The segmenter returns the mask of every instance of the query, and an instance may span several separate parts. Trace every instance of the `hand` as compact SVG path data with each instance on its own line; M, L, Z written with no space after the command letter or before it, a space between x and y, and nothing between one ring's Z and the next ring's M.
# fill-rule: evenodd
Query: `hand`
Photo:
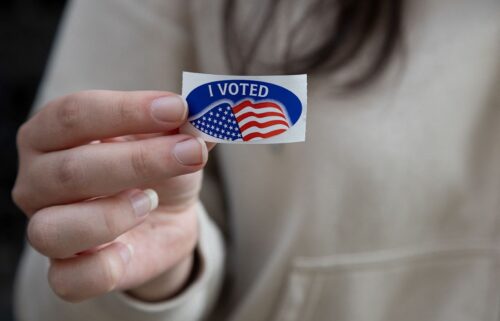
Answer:
M68 301L80 301L114 290L126 290L140 299L152 301L166 299L181 290L191 273L194 249L197 241L198 229L195 208L201 183L201 170L207 161L208 151L204 142L191 136L179 134L177 129L186 121L187 109L183 100L175 94L162 92L135 92L85 91L53 100L20 128L18 133L19 171L13 191L13 199L29 218L27 234L30 243L37 251L50 258L49 283L56 294Z

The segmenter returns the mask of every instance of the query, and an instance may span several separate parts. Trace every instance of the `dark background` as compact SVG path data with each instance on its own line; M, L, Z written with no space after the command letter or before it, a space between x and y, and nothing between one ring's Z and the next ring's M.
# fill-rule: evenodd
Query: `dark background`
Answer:
M12 289L16 266L21 253L24 240L25 219L23 215L11 201L10 192L16 176L17 168L17 157L15 143L16 130L26 118L34 98L45 67L52 43L65 2L61 0L0 0L0 145L1 149L0 160L0 320L5 321L13 320L12 311Z

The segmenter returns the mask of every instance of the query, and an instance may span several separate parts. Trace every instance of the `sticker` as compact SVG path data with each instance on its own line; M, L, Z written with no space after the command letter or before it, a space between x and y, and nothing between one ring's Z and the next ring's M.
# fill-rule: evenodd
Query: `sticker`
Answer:
M298 142L305 141L307 101L307 75L266 76L243 76L217 75L183 72L182 94L188 104L189 109L188 122L181 128L181 132L191 134L210 142L225 143L236 143L265 144Z

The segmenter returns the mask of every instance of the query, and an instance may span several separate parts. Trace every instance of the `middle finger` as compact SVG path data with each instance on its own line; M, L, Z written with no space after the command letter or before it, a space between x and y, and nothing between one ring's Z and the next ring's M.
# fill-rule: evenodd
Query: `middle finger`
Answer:
M31 168L31 174L28 178L31 182L31 203L35 210L47 206L78 201L98 196L114 194L123 190L143 185L158 180L194 172L201 169L206 162L208 155L206 144L199 139L186 135L173 135L153 138L131 142L109 143L86 145L67 150L40 155Z

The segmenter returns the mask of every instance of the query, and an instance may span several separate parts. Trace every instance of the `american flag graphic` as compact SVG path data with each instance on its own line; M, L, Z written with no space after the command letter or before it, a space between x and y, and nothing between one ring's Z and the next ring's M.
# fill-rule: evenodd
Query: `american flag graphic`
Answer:
M276 102L268 101L260 101L255 103L247 99L232 107L229 102L224 102L216 103L212 108L208 108L206 112L194 119L190 120L191 124L199 130L210 136L224 140L235 141L250 141L263 139L278 135L284 132L290 127L289 122L283 111L283 107Z

